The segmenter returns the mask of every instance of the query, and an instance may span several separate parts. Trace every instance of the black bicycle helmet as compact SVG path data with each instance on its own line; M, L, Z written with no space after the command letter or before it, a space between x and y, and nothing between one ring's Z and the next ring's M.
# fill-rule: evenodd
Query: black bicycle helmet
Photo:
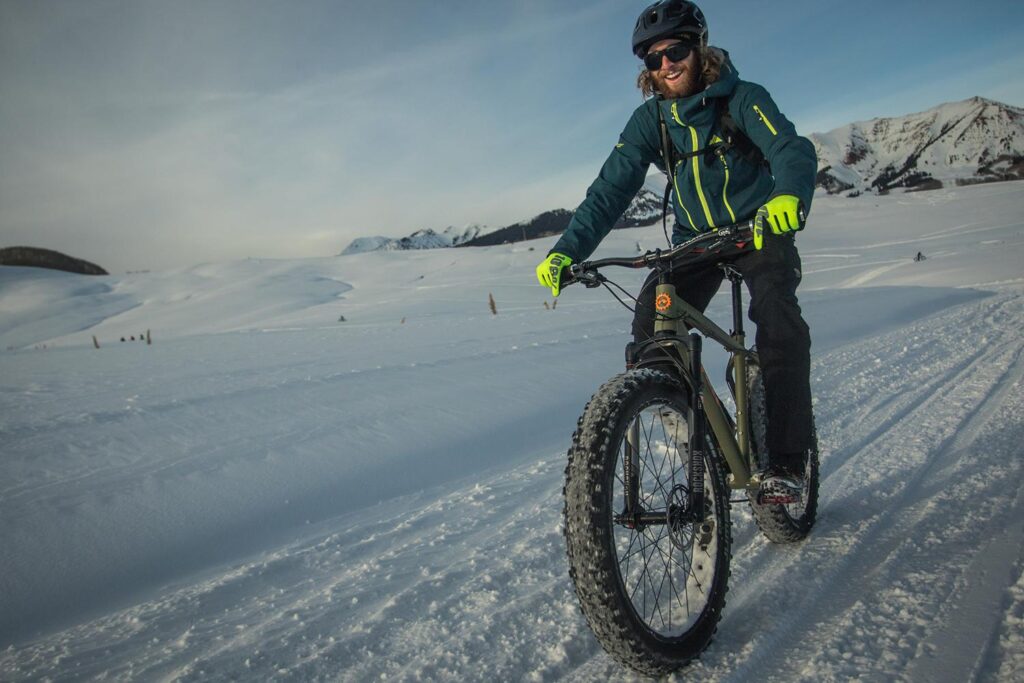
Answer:
M642 59L652 44L663 39L677 37L684 34L693 34L701 44L706 45L708 38L707 24L703 13L695 3L684 0L661 0L646 8L638 17L632 36L632 46L634 54Z

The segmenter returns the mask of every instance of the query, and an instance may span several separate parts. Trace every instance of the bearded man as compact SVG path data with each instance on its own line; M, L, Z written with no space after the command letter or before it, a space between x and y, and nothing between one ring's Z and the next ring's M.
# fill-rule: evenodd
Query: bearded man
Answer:
M817 167L816 152L808 139L800 137L763 86L741 80L726 51L708 45L708 27L702 11L693 3L685 0L663 0L646 8L637 20L632 39L633 52L646 66L637 80L646 101L636 109L564 234L537 269L538 281L558 296L564 269L589 257L608 233L644 183L652 162L666 173L671 182L675 223L672 240L676 245L697 234L755 217L754 248L731 258L732 265L742 273L752 297L748 316L757 325L756 342L765 384L769 464L761 479L761 502L785 504L800 502L805 454L814 444L810 385L810 335L795 293L801 279L801 263L793 234L804 227L804 218L811 206ZM681 297L703 312L723 280L723 271L712 263L674 270L670 277ZM654 333L654 273L641 290L633 323L634 344L650 339ZM669 140L662 139L662 128L666 128Z

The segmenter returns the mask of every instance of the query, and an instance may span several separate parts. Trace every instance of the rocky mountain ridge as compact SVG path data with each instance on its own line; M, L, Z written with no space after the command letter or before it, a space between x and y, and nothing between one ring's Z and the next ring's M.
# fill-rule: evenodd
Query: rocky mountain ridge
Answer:
M954 185L1024 178L1024 109L979 97L943 104L925 111L900 117L882 118L848 124L827 133L809 135L816 148L819 169L816 184L829 194L883 193L899 188L922 190Z
M391 238L380 236L358 238L349 244L340 255L346 255L371 251L411 250L441 248L458 246L468 243L481 236L494 231L486 226L474 224L460 229L454 226L450 226L440 233L432 229L423 229L401 238Z

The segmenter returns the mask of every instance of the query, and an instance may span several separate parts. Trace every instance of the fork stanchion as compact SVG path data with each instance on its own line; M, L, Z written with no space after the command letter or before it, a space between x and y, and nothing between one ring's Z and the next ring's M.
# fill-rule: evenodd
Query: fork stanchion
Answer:
M689 336L692 382L692 393L688 417L690 438L689 453L690 513L696 522L704 519L704 478L705 424L702 393L702 378L701 363L702 339L699 334L692 332Z

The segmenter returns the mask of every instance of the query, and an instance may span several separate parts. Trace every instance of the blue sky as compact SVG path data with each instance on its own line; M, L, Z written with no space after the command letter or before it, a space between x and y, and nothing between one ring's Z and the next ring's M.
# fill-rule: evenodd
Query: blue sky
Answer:
M551 208L576 206L640 97L633 84L640 67L629 46L632 24L645 3L622 0L486 2L333 2L306 0L0 0L0 246L23 244L52 248L95 261L114 271L167 268L239 257L333 256L358 235L405 235L416 229L480 223L500 226ZM728 49L743 78L764 84L802 133L820 132L857 120L904 114L976 95L1024 106L1024 3L1007 1L950 2L781 0L770 3L725 0L703 3L713 44Z

